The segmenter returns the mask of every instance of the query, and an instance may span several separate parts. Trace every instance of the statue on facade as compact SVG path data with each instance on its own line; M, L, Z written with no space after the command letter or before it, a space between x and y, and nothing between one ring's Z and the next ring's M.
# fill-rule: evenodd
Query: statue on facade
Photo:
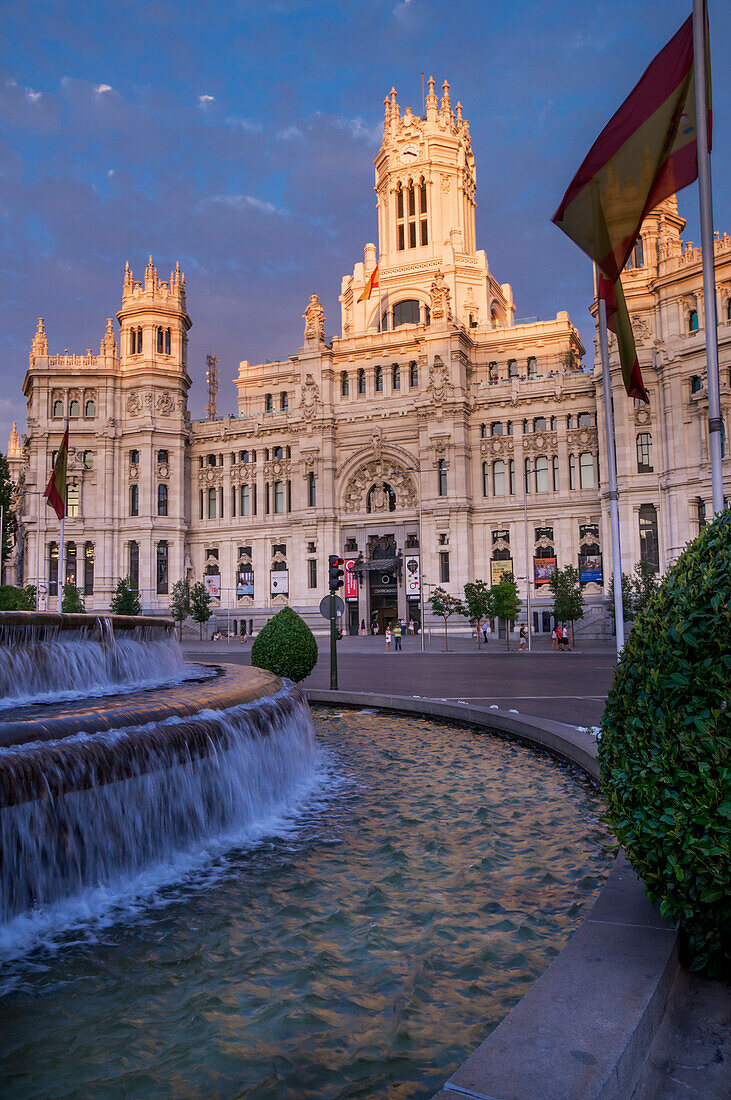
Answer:
M302 316L305 323L304 338L306 342L319 342L325 340L325 330L324 326L325 316L317 294L312 294L305 312Z
M451 322L452 316L450 291L444 280L444 274L438 269L430 289L431 302L430 307L430 325L442 325Z
M312 374L307 373L302 389L300 407L303 417L308 420L312 419L316 414L319 397L319 389L313 378Z

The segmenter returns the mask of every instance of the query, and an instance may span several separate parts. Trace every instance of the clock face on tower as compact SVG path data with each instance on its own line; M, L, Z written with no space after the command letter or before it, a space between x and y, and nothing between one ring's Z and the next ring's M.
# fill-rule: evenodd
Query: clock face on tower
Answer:
M418 158L418 149L414 146L409 145L405 147L401 152L401 160L405 163L410 163L414 161Z

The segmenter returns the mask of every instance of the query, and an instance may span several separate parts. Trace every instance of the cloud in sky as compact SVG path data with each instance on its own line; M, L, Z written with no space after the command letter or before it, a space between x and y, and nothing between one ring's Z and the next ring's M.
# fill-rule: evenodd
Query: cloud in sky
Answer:
M0 53L0 205L5 219L0 244L0 337L7 406L0 407L0 449L5 447L10 420L25 421L21 386L37 316L44 315L52 350L97 348L107 318L119 308L125 259L139 276L151 251L161 272L180 260L186 274L191 320L190 365L194 416L203 412L205 352L215 350L222 362L221 408L235 408L233 379L239 359L273 359L294 353L302 341L302 314L310 293L317 290L325 307L327 336L340 332L339 284L377 235L372 163L382 134L384 97L395 84L401 106L421 110L421 79L433 73L439 95L446 76L469 121L478 171L477 239L499 281L513 283L518 315L550 317L567 308L590 348L590 265L549 220L564 190L594 138L657 52L687 15L687 0L654 0L639 13L634 0L615 0L610 21L604 0L591 8L578 0L517 0L509 6L466 0L456 9L435 0L370 1L351 7L334 0L280 0L272 4L173 5L166 0L124 9L103 0L91 8L77 0L30 0L7 9ZM730 117L731 70L722 64L724 43L731 37L731 6L715 4L711 13L714 56L714 110L719 121ZM731 229L731 128L718 121L713 159L716 226ZM679 197L692 239L698 239L695 195L690 188Z

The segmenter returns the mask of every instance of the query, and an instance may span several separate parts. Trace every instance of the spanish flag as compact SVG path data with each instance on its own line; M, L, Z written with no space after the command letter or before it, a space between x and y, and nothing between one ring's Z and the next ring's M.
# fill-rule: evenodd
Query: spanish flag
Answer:
M377 264L357 302L369 300L374 290L379 288L379 268Z
M598 293L607 301L608 325L617 334L626 392L647 401L639 370L627 310L618 278L631 253L644 217L667 197L694 181L698 176L693 44L693 21L691 15L653 61L627 99L600 134L576 174L552 220L596 262L604 279Z
M67 425L47 487L44 493L48 503L53 507L60 521L65 517L65 508L68 452L69 438L69 429Z

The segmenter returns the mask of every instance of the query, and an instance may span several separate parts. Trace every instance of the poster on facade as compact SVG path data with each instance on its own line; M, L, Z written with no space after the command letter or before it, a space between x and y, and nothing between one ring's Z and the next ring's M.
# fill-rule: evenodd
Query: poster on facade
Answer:
M602 554L597 555L579 555L579 574L581 583L592 583L603 584L603 575Z
M405 583L407 599L420 599L420 558L410 553L406 558L406 572Z
M254 594L254 574L253 570L245 571L239 570L237 574L237 598L248 596L253 598Z
M492 560L490 564L491 568L491 584L498 584L504 574L514 574L513 560L511 558L502 560Z
M535 585L545 584L549 583L557 567L557 559L554 557L546 557L544 558L534 558L534 581Z
M203 579L204 587L209 597L219 599L221 595L221 576L217 574L215 575L206 575Z
M358 578L352 571L355 564L355 559L351 558L344 559L344 591L343 595L346 600L358 600Z
M289 595L289 575L288 570L270 570L270 593L272 596L281 595Z

